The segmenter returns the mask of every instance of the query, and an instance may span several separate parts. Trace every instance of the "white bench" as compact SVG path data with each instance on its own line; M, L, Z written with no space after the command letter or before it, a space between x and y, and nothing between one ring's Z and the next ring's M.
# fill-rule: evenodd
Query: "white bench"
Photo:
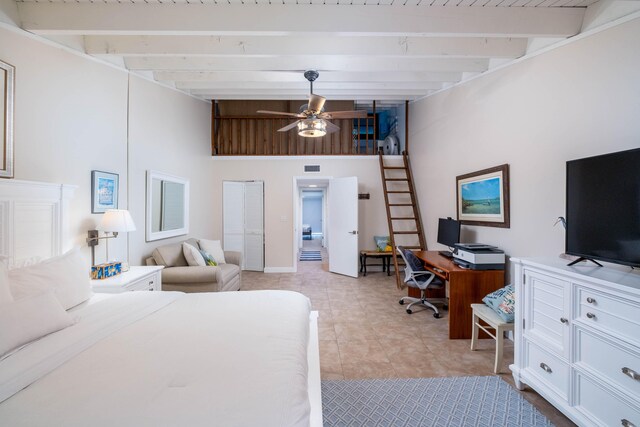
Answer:
M507 323L494 312L490 307L485 304L471 304L473 318L471 350L475 351L477 346L479 329L484 331L496 340L496 353L495 358L494 373L498 374L503 358L503 349L504 331L514 331L514 323ZM488 325L481 325L480 320L484 321ZM487 329L491 329L495 331L495 335L491 332Z

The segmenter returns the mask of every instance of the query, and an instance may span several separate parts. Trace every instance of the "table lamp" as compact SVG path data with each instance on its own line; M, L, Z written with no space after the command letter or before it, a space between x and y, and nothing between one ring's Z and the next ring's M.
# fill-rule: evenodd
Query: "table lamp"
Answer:
M87 243L91 247L92 253L92 265L95 265L95 248L98 244L100 239L106 239L106 259L109 263L108 243L108 239L117 237L118 233L125 232L135 231L136 227L128 210L118 209L110 209L105 212L99 225L96 230L89 230L88 233ZM99 236L99 231L102 231L106 234L103 236Z

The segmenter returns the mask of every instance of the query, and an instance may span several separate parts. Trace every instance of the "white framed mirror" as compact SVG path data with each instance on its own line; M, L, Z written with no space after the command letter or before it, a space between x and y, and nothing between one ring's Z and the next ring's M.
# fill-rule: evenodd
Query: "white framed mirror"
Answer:
M13 178L13 122L14 100L14 73L15 67L0 60L0 177L5 178Z
M188 234L189 228L189 179L175 176L155 171L148 170L146 186L146 242L153 241Z

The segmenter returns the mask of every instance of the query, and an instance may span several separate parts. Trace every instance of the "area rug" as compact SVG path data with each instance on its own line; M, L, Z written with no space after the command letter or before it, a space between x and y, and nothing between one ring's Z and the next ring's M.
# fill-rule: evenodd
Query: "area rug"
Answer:
M321 251L306 251L302 250L300 253L299 261L322 261Z
M475 377L420 378L416 379L331 380L322 381L322 401L324 426L337 427L376 426L380 427L403 426L461 427L466 426L483 427L512 426L534 427L542 426L546 427L554 425L511 386L497 376Z

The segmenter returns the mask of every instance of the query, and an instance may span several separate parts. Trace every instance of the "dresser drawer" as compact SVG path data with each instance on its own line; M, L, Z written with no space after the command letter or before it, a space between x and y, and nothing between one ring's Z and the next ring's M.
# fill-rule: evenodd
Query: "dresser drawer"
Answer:
M158 282L157 275L154 275L146 277L134 282L127 286L127 290L135 291L144 290L152 291L156 290L156 286Z
M571 286L569 282L550 276L531 271L526 271L526 318L525 337L566 360L569 355L569 334L570 330L569 321L569 310Z
M566 400L568 400L569 391L570 371L569 365L554 355L540 348L531 342L527 342L525 359L526 367L526 371L534 375L558 394Z
M619 386L621 391L640 397L640 355L634 351L616 344L587 330L575 328L576 342L576 364L586 371L599 374L609 382Z
M578 306L574 317L586 325L593 326L607 332L614 336L626 341L631 341L636 345L640 345L640 307L637 301L632 301L609 294L608 295L585 287L576 287L576 293L578 300Z
M589 378L576 371L576 391L575 408L593 421L594 425L599 426L609 426L640 427L640 408L626 401L606 390Z

